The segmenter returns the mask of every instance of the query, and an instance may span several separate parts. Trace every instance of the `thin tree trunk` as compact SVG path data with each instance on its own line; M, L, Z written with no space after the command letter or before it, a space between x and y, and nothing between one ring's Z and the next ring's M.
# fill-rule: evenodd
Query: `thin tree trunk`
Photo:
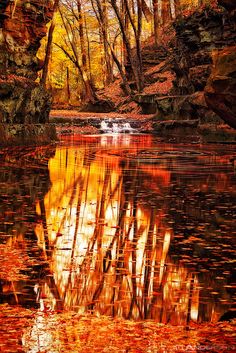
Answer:
M113 80L113 72L111 62L111 58L109 53L108 36L108 28L107 7L107 0L95 0L96 2L96 8L93 0L91 1L96 17L99 24L99 29L101 42L103 46L104 54L104 58L102 58L102 67L105 59L106 70L104 83L107 84L111 83Z
M124 27L125 33L128 39L129 39L129 25L128 16L125 5L125 1L123 0L121 0L120 5L120 10L121 16L124 22ZM126 66L128 61L128 57L127 50L124 40L123 35L122 37L122 45L121 43L122 48L121 55L122 53L122 58L121 63L122 61L123 66Z
M158 29L159 23L158 6L158 0L152 0L153 6L153 15L154 27L154 31L155 43L157 46L158 42Z
M113 8L119 23L121 31L125 46L126 46L127 53L131 66L134 76L137 86L139 92L142 91L143 87L143 84L142 79L140 76L140 72L138 67L138 63L137 56L134 60L133 56L130 42L126 34L125 27L124 19L122 17L117 5L116 0L111 0L111 4ZM127 4L126 0L125 0L126 4Z
M147 22L150 22L152 18L152 13L149 8L145 0L141 0L141 5L143 14Z
M83 18L82 13L81 4L80 0L77 0L78 18L78 27L80 40L80 44L82 60L82 68L85 72L88 77L88 73L87 56L85 44L84 31Z
M124 0L125 2L126 9L131 26L132 26L135 38L136 46L135 51L136 49L136 54L133 59L136 67L139 80L139 84L138 88L140 92L143 88L143 72L142 61L141 46L141 42L142 22L142 10L141 1L143 0L137 0L137 9L138 13L137 20L137 28L136 26L133 17L130 12L127 0Z
M175 13L175 17L179 17L177 16L181 13L180 6L180 0L174 0Z
M103 23L103 33L104 39L103 37L104 52L106 67L106 84L108 84L112 82L113 80L113 75L111 63L111 59L109 54L108 37L108 24L107 5L107 0L102 0L102 5Z
M82 11L81 2L80 0L77 0L78 18L79 35L80 39L80 44L82 59L82 67L83 75L85 83L85 90L86 98L90 98L88 99L94 102L95 94L91 80L91 72L89 72L88 67L87 59L87 55L85 43L84 28Z
M91 69L91 62L90 47L90 42L89 38L88 29L86 18L85 16L84 20L85 24L86 35L87 43L87 53L88 63L90 75L90 79L92 82L91 74L92 70Z
M80 73L82 80L84 88L84 94L82 94L82 100L86 100L88 101L95 102L96 98L96 95L86 73L83 69L79 62L79 57L76 43L75 42L73 34L73 27L72 29L71 24L67 19L67 18L63 16L62 11L60 11L60 13L63 23L65 29L67 34L68 40L70 44L74 57L71 56L63 47L58 45L66 54L68 56L78 69Z
M162 14L163 24L164 26L169 22L171 17L170 6L170 0L162 0Z
M46 86L46 82L47 80L49 63L51 54L52 44L53 34L55 26L55 20L53 15L52 21L50 26L48 34L48 38L47 42L46 51L43 68L42 75L40 82L44 87ZM53 10L53 14L55 14L56 10L57 10L58 6L60 0L56 0L54 1Z
M138 72L140 80L141 90L143 90L143 81L144 83L143 70L142 55L141 42L142 24L142 0L137 0L138 10L138 21L136 41L136 49L138 61Z
M67 96L68 102L69 104L71 99L70 86L69 68L67 66L66 72L67 76L66 74L66 80Z
M130 95L131 96L132 94L127 78L125 73L120 62L119 61L112 47L110 46L111 53L114 61L117 66L118 69L120 73L123 83L123 90L126 95Z

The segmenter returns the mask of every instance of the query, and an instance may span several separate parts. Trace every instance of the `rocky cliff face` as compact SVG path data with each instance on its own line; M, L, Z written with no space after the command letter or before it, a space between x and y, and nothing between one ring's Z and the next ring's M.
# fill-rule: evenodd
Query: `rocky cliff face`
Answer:
M215 52L213 56L213 66L212 71L205 88L205 98L208 106L230 126L236 129L236 46L231 46Z
M236 0L219 0L218 3L226 7L206 8L200 10L187 17L179 17L174 24L175 32L169 44L165 47L167 55L163 59L159 73L151 71L153 80L155 75L155 80L166 79L163 85L168 88L163 93L159 83L149 95L146 87L143 93L136 96L136 100L141 106L144 113L155 113L158 130L162 125L160 121L170 120L175 122L174 126L181 126L180 122L184 121L184 127L189 120L190 122L189 128L192 129L192 123L201 126L212 123L216 126L226 122L232 127L236 126L235 112L236 72L236 10ZM152 53L152 61L158 65L159 52L156 56L153 48ZM172 79L172 84L168 84L168 78ZM168 121L164 126L170 125Z
M211 73L213 58L216 52L223 50L227 47L236 45L235 15L228 12L222 9L215 10L211 9L206 9L199 13L195 13L185 20L180 20L175 24L177 41L175 48L175 64L174 69L176 73L176 80L175 84L177 93L181 95L189 95L188 99L186 99L185 104L189 109L191 115L203 121L208 122L212 120L217 121L217 119L209 108L205 99L204 91L209 77Z
M219 50L214 51L212 55L213 61L212 71L205 88L205 98L208 106L230 126L236 129L236 32L235 28L236 18L236 4L235 0L219 0L219 3L229 11L227 16L231 21L234 31L227 32L231 35L231 41L227 40L224 48Z
M52 16L52 8L53 2L50 0L20 0L16 1L8 0L2 0L0 6L0 123L15 124L34 124L47 122L50 108L50 96L39 84L35 82L41 64L36 56L42 37L46 35L46 25L50 20Z

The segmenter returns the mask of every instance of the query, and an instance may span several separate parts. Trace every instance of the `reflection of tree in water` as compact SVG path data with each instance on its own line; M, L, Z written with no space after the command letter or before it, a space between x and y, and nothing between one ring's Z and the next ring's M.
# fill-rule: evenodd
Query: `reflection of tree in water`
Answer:
M55 152L52 147L50 149L42 148L29 149L7 150L1 154L0 187L0 196L1 200L0 207L0 241L6 254L11 256L11 258L2 259L11 269L8 273L4 273L3 267L0 272L0 303L7 302L10 304L18 304L29 307L38 307L38 303L36 303L37 296L35 290L35 286L43 278L51 289L55 296L57 292L53 278L50 274L49 266L42 251L38 246L38 239L34 231L35 225L41 222L46 224L44 213L39 217L36 213L36 201L42 203L45 195L48 191L50 187L50 182L47 164L49 158L53 156ZM13 268L15 263L21 266L20 268ZM16 259L19 255L19 261Z
M111 159L102 159L95 168L96 157L91 158L85 148L85 157L80 156L81 160L77 161L79 168L79 173L70 170L74 182L69 182L69 176L65 175L64 186L55 201L52 194L53 204L49 200L46 208L48 209L47 222L53 222L49 212L57 212L58 232L59 236L51 236L51 243L54 247L54 268L56 281L65 306L82 311L89 310L115 316L121 315L127 318L154 318L162 322L183 323L192 319L212 319L212 312L217 308L218 314L225 309L221 304L214 305L215 299L228 301L229 297L224 287L217 297L213 294L205 298L205 293L212 286L212 293L218 285L214 273L208 274L204 271L198 271L199 263L205 270L208 264L200 259L201 253L189 254L198 244L187 236L190 228L191 211L196 214L193 231L200 220L196 212L198 199L194 197L190 204L195 209L192 211L189 204L184 212L183 205L191 196L191 186L188 195L186 187L180 180L168 180L169 171L150 174L148 168L124 158L114 160L115 152ZM179 231L179 224L182 224L185 231L183 238L188 244L182 254L180 248L182 236ZM195 188L200 188L208 182L205 175L196 180ZM62 199L68 197L64 205L64 212L62 218L56 210L63 205ZM89 220L89 208L91 203L95 204L92 220ZM204 225L212 222L212 216L209 212L204 220ZM204 318L202 299L206 301L207 313ZM68 169L72 169L71 163L72 157L67 155L71 153L68 149L65 154L70 161ZM97 193L91 197L90 193L97 181ZM73 224L73 232L65 230L69 224ZM64 166L63 154L61 154L60 167ZM223 276L221 284L226 284L227 276ZM69 246L63 248L66 237ZM212 186L218 185L216 180ZM212 254L207 251L208 257Z
M90 168L87 161L81 165L86 166L87 171L78 175L72 183L67 209L71 214L76 197L76 215L73 236L71 243L72 249L70 255L69 273L63 295L66 305L86 307L90 310L102 310L110 314L123 314L128 317L133 317L133 311L138 311L138 316L144 316L141 309L142 303L137 297L140 285L140 280L144 273L137 274L136 262L137 258L137 245L144 233L148 233L148 238L153 237L153 231L155 223L155 213L152 209L152 217L150 225L138 221L138 209L140 184L142 177L138 168L123 161L119 162L119 168L124 171L118 176L116 182L112 181L112 172L109 164L105 165L103 179L101 176L97 198L95 214L95 224L87 245L87 249L80 264L76 264L76 247L80 224L87 210L80 205L87 203L90 173ZM116 204L118 196L118 207L115 207L116 216L113 222L112 230L108 240L104 240L105 229L107 225L106 216L112 209L112 204ZM149 272L145 273L146 292L148 292ZM67 217L65 212L57 229L63 228L62 224ZM125 308L121 303L128 300L130 303L130 307ZM56 247L60 238L56 237L52 244ZM150 244L145 251L150 251ZM106 298L107 294L109 291L109 298ZM101 309L104 304L106 309ZM68 192L68 186L64 192ZM75 191L77 186L79 192ZM134 170L130 174L130 169Z
M221 255L217 241L224 248L223 253L230 259L231 236L225 237L227 231L232 231L233 213L229 207L233 197L228 190L236 183L232 175L212 173L193 175L189 179L185 171L170 174L174 164L173 159L163 158L158 167L126 157L123 151L109 151L109 154L101 157L103 150L86 144L69 148L59 148L49 164L50 178L47 167L40 167L40 163L32 169L13 167L15 173L3 173L1 177L4 184L11 185L7 193L2 192L5 202L9 204L9 213L4 215L5 222L1 231L5 234L23 234L27 253L38 262L25 272L29 277L28 281L18 282L19 290L23 295L21 300L23 305L32 305L35 300L34 285L38 284L38 298L45 303L45 296L54 309L70 308L82 312L90 311L113 316L122 316L126 318L153 318L161 322L184 324L191 319L205 320L218 319L232 296L229 287L223 287L231 284L231 265L224 265L227 273L222 274L220 267L225 260ZM214 266L208 271L209 263ZM52 183L49 191L49 179Z

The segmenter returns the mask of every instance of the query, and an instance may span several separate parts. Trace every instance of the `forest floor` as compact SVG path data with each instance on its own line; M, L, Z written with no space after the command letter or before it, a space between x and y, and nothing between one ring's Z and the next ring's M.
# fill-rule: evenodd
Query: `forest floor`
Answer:
M103 120L105 118L112 118L110 119L119 118L139 119L141 120L146 119L144 120L149 119L153 117L153 114L146 114L126 113L127 114L117 112L103 113L85 112L81 112L77 110L73 109L74 110L60 109L52 109L50 113L50 119L52 120L57 118L58 120L59 118L64 119L69 121L71 120L80 119L95 118Z

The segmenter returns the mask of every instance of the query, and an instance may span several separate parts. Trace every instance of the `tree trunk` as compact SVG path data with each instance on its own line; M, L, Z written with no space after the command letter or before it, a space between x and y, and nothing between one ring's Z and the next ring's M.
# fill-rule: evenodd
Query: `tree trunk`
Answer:
M53 33L55 26L55 22L54 15L53 16L52 21L50 26L48 34L48 38L46 47L46 51L43 68L42 75L40 82L45 88L46 84L48 74L48 70L51 53L52 45ZM57 10L58 6L60 0L55 0L54 3L53 10L53 14L55 14L56 10Z
M116 0L111 0L111 3L119 23L122 35L127 52L128 58L130 62L132 70L137 86L138 91L141 92L143 88L143 83L141 73L142 68L140 67L139 69L139 58L137 55L133 55L130 42L126 34L125 27L124 19L121 16L121 14L117 6ZM133 24L131 16L127 2L127 0L125 0L126 9L132 26L135 33L135 28ZM137 37L137 32L136 35Z
M181 13L180 4L180 0L174 0L175 15L175 17L179 17L177 16Z
M81 1L79 0L77 0L78 19L78 27L80 40L80 44L82 60L82 67L86 73L88 73L87 60L87 55L86 51L84 33L84 29L83 18L81 8Z
M88 29L86 21L86 18L84 18L85 28L86 32L87 46L87 52L88 64L90 75L91 77L91 71L92 73L91 66L91 62L90 47L90 42L89 38Z
M66 71L66 75L67 73L66 78L66 83L67 95L68 103L70 104L71 97L70 88L70 80L69 73L69 69L67 66Z
M109 51L109 47L108 42L109 44L108 35L108 27L107 6L107 0L95 0L96 4L96 8L93 0L91 2L99 25L100 41L103 46L104 54L104 58L103 57L101 58L102 62L102 66L104 66L104 60L105 58L105 60L106 69L104 73L105 81L104 79L104 84L108 84L112 82L114 78L113 75L113 71L111 61L111 57Z
M170 0L162 0L162 17L164 27L168 22L169 22L171 17L170 6Z
M83 66L80 65L79 61L79 57L77 47L77 43L75 42L75 38L72 26L70 22L63 14L61 10L60 13L63 23L65 29L67 34L67 38L74 56L74 59L63 47L59 46L66 54L78 69L81 76L84 90L84 92L82 92L82 96L84 101L88 101L95 102L96 98L96 95L87 74L86 70L83 70Z
M106 27L106 23L104 26L104 14L101 2L100 0L96 0L97 10L94 6L93 1L92 2L93 8L99 24L101 29L101 33L103 34L104 44L104 49L105 47L109 48L113 59L113 61L116 65L121 76L123 82L123 86L122 88L125 94L128 95L132 95L132 93L128 83L127 78L123 69L122 65L118 59L116 54L112 46L109 42L108 40L108 36L105 30L104 30Z
M154 30L155 44L158 45L158 29L159 23L158 6L158 0L152 0L153 6L153 12Z
M127 78L125 73L120 62L119 61L113 49L113 48L110 47L112 56L115 63L116 64L121 76L123 82L123 86L122 88L125 94L128 95L132 96L132 94Z
M137 0L138 12L138 26L135 39L136 39L136 48L138 63L138 73L140 81L140 89L142 92L143 88L143 81L144 83L143 70L142 55L141 42L142 24L142 0Z
M82 12L81 1L77 0L78 20L78 25L80 41L81 56L82 62L82 67L83 75L85 86L85 99L88 98L88 100L94 101L96 95L95 94L91 80L91 72L89 72L88 67L87 52L85 43L84 28L84 24Z
M103 40L104 52L106 67L106 79L105 81L107 85L113 81L113 75L111 62L111 58L109 53L108 38L108 24L107 5L107 0L102 0L102 4L103 24Z
M129 24L128 17L124 0L121 0L121 6L120 4L121 10L121 15L123 19L124 23L124 30L126 35L129 41ZM122 37L122 62L125 67L128 61L128 57L127 50L123 36Z
M143 14L147 22L150 22L152 19L152 13L149 8L145 0L141 0L141 5Z

